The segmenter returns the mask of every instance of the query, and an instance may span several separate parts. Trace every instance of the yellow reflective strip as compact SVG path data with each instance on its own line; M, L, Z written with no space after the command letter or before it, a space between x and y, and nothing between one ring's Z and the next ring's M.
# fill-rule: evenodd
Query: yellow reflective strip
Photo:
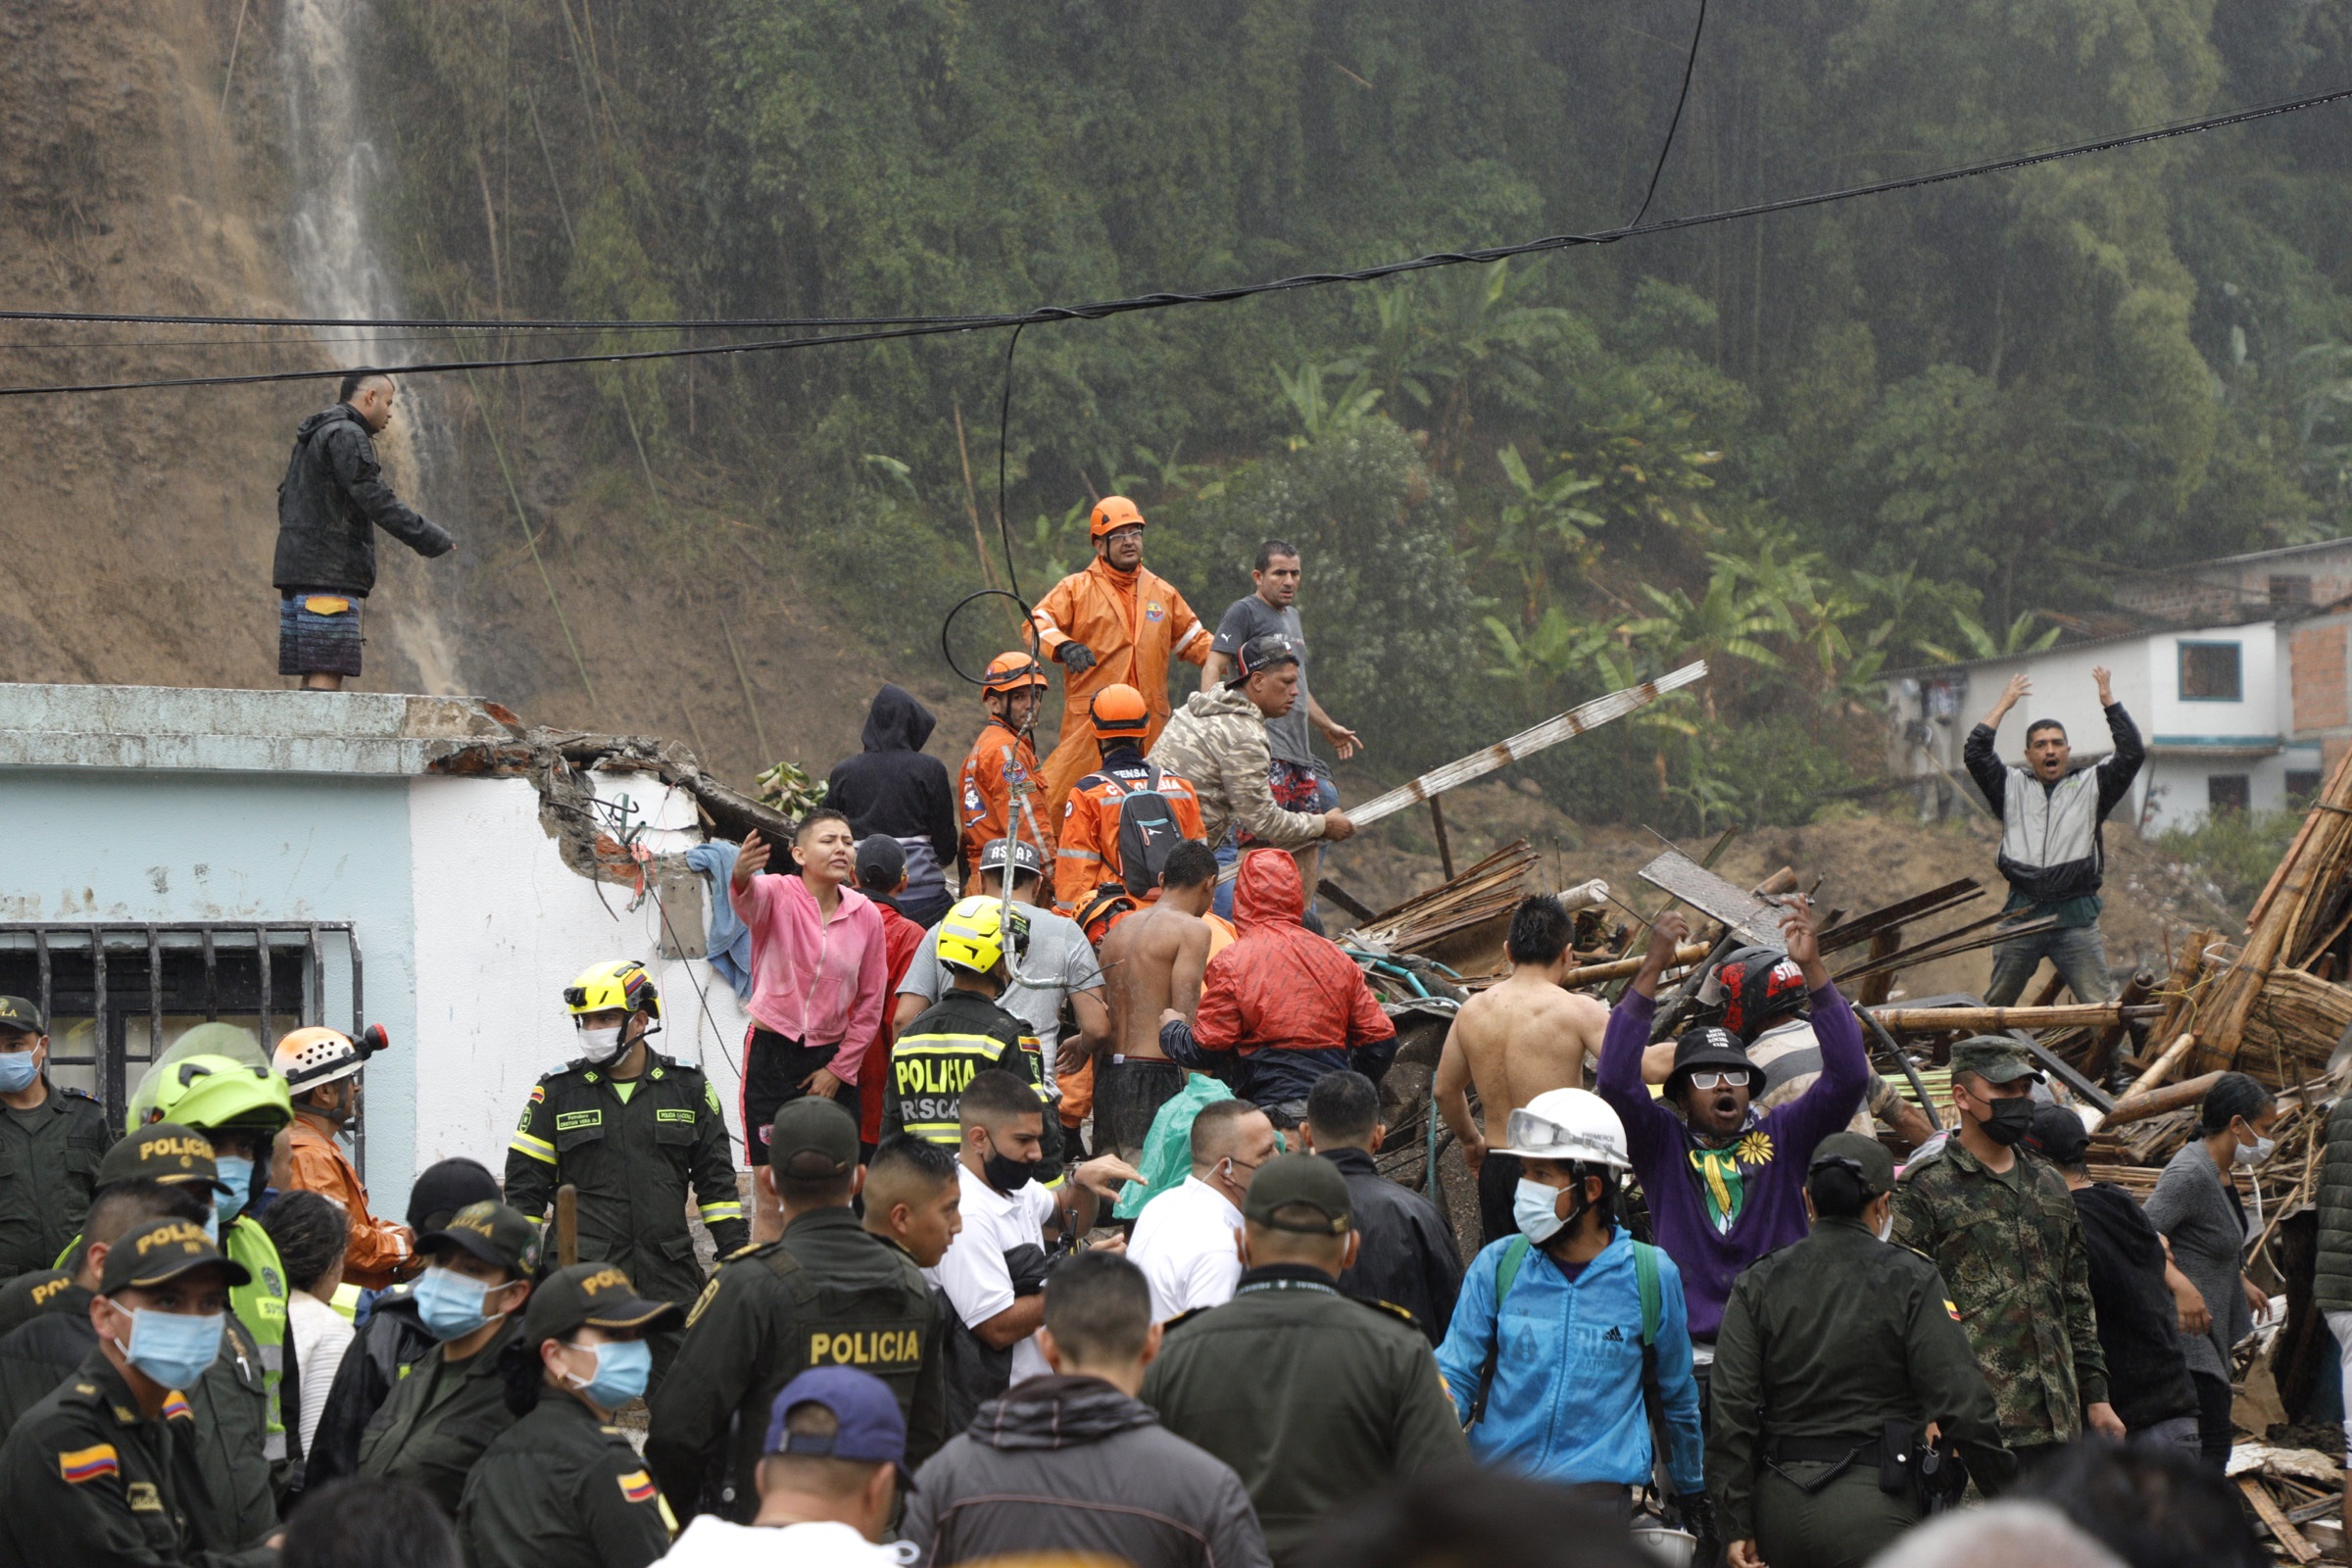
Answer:
M517 1132L510 1140L509 1150L552 1165L558 1162L552 1143Z
M707 1203L700 1205L699 1212L706 1224L718 1220L742 1219L743 1209L740 1201L723 1201L716 1203Z

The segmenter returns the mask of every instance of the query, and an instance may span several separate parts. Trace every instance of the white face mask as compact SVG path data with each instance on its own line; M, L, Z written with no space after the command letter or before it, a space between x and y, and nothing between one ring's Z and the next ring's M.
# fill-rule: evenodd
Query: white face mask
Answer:
M1876 1234L1883 1243L1890 1241L1894 1223L1890 1207L1886 1216L1877 1228Z
M619 1053L623 1026L616 1026L602 1028L582 1028L577 1032L584 1057L591 1062L601 1063L609 1061Z
M2256 1136L2251 1144L2241 1140L2237 1143L2233 1157L2235 1163L2241 1166L2252 1167L2260 1164L2269 1158L2277 1147L2276 1140L2265 1137Z

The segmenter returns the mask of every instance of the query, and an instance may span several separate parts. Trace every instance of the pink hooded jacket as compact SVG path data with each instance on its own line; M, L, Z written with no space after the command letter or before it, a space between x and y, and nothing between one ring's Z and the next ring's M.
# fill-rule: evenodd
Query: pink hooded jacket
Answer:
M808 1046L870 1042L879 1028L890 986L882 913L870 899L854 889L843 888L831 920L825 920L803 876L759 874L740 890L729 888L733 907L751 931L754 991L747 1009L760 1026ZM855 1048L838 1054L828 1066L844 1084L857 1084L863 1052Z

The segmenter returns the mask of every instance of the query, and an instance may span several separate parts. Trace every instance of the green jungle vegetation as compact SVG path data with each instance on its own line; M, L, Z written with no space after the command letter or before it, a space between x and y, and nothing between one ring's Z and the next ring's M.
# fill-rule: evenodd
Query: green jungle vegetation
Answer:
M2352 135L2342 106L2144 148L1563 255L1022 332L1010 389L1007 528L1028 594L1084 561L1091 499L1122 490L1152 516L1149 561L1213 621L1269 534L1304 549L1317 697L1380 744L1382 769L1422 767L1616 685L1705 656L1714 679L1532 768L1576 813L1703 829L1733 819L1797 821L1873 766L1881 671L2047 640L2124 569L2352 533ZM1695 3L1500 0L1454 8L1367 0L385 0L374 11L376 123L393 128L386 215L413 305L467 314L620 318L940 315L1207 287L1622 223L1640 208L1683 74ZM2296 0L1716 0L1651 217L1695 213L2038 148L2352 82L2352 7ZM666 528L761 528L904 659L937 661L940 613L1004 571L994 530L1004 333L597 369L578 398L534 397L530 417L564 426L564 464L618 490L675 476ZM958 625L975 659L1005 632L986 607ZM644 331L567 342L627 349L678 340Z

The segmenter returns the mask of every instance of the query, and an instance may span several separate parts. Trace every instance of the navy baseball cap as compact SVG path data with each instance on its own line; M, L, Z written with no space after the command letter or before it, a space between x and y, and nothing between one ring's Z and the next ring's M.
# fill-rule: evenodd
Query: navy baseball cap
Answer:
M773 1401L763 1453L833 1457L855 1462L889 1463L898 1468L902 1485L912 1491L914 1482L904 1461L907 1428L894 1393L879 1378L852 1367L819 1367L802 1372L783 1387ZM831 1435L792 1434L787 1431L788 1413L807 1404L819 1404L833 1413L837 1428Z

